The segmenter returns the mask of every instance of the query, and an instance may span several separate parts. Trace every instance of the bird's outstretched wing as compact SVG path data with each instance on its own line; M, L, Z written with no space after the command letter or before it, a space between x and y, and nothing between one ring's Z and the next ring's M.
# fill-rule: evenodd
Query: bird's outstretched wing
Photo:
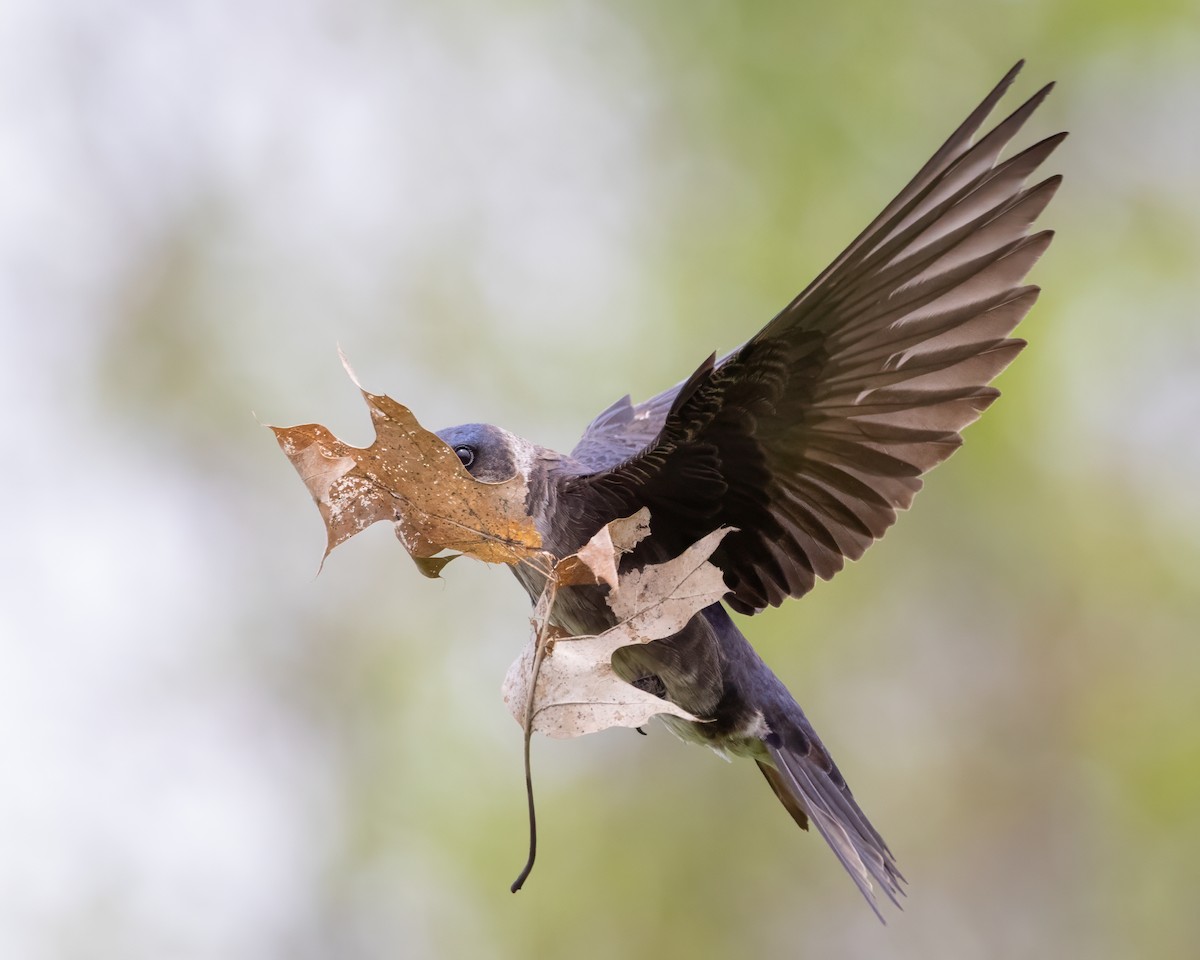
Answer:
M961 443L960 434L999 394L988 385L1025 344L1008 336L1036 300L1038 287L1020 285L1053 236L1029 231L1061 182L1056 175L1027 188L1026 182L1066 135L1052 136L1001 162L998 156L1052 88L1048 85L977 141L971 140L1017 74L1019 62L881 214L830 266L753 338L720 362L711 356L687 381L636 407L626 397L600 415L587 430L574 455L594 472L565 480L560 503L584 530L648 505L658 546L677 552L720 524L735 527L713 559L725 573L731 607L749 613L808 592L817 577L828 579L885 532L921 487L921 474L949 456Z

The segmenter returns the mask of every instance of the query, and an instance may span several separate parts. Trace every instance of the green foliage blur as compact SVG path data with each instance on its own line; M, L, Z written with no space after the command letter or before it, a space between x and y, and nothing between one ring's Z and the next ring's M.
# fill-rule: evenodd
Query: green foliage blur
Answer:
M37 670L113 692L91 713L46 704L45 721L23 720L45 765L62 749L62 777L34 777L33 824L73 823L71 870L11 896L10 935L50 957L251 956L367 958L1193 957L1200 941L1200 507L1200 113L1200 16L1193 2L948 3L515 2L496 4L313 0L253 7L112 3L106 22L84 7L38 40L63 46L43 64L47 187L45 232L5 253L27 293L4 327L29 372L9 384L44 476L45 511L17 530L32 558L9 569L14 627L50 638ZM527 602L507 572L459 561L430 584L381 526L339 548L313 578L324 541L318 516L263 423L324 422L352 443L370 438L366 412L336 360L340 343L367 388L407 403L428 427L485 419L562 450L614 398L649 396L752 334L854 237L1018 58L1029 60L1007 109L1051 79L1060 84L1021 140L1072 131L1049 165L1066 183L1042 220L1059 234L1032 277L1045 292L1019 332L1031 344L1000 381L1002 396L880 545L806 599L741 624L809 713L911 883L904 909L879 926L818 836L800 834L753 769L678 743L661 726L533 745L542 851L524 891L507 891L526 854L520 735L497 690L527 631ZM174 819L176 770L193 768L202 798L229 766L247 786ZM63 581L98 585L77 619L55 609ZM128 761L88 765L86 732L113 727L103 747ZM171 732L149 761L119 751L154 727ZM96 465L94 478L60 470L63 437ZM178 717L179 703L213 736L211 763ZM123 811L102 817L50 799L64 791ZM41 523L73 503L50 542ZM105 670L75 668L84 646Z

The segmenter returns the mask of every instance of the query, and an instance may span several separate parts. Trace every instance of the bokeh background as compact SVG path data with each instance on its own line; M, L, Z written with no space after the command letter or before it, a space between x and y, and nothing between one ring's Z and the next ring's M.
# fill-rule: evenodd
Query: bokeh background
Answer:
M0 291L5 527L0 578L0 956L13 958L836 957L1195 957L1200 946L1200 280L1200 10L1194 2L806 3L300 0L8 0L0 10ZM1005 394L881 545L807 599L743 625L809 711L912 883L905 910L879 926L818 838L798 833L753 769L677 743L661 727L534 744L543 849L525 892L507 892L526 850L520 738L497 689L526 632L527 602L506 571L458 561L440 584L422 579L383 524L339 549L315 578L324 532L306 493L261 423L324 422L353 443L371 438L366 412L335 356L340 343L368 387L407 402L430 427L483 418L564 449L593 414L626 391L645 398L755 331L858 232L1018 57L1030 58L1009 106L1051 78L1061 83L1026 138L1073 131L1050 165L1068 179L1045 219L1060 235L1034 274L1046 293L1021 330L1032 345L1000 382Z

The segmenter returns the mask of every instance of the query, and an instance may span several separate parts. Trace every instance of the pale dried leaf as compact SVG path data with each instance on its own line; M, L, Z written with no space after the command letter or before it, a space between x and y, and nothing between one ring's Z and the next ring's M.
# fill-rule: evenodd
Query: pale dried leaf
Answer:
M728 590L724 583L723 573L707 560L732 528L724 527L710 533L672 560L631 571L620 578L620 589L607 597L608 604L619 619L630 624L631 630L650 639L658 639L673 635L698 610L721 599ZM661 624L680 623L673 630Z
M643 506L639 511L628 517L616 520L608 524L605 529L609 531L611 541L618 554L626 554L650 534L650 509Z
M618 590L610 592L608 600L621 622L600 635L579 637L554 634L537 675L529 721L533 730L555 738L569 738L615 726L638 727L657 714L670 714L693 721L699 719L670 702L632 686L614 674L611 661L613 653L621 647L666 638L677 633L704 607L719 600L727 591L720 571L707 560L729 530L723 529L710 534L673 560L621 576ZM509 669L503 688L504 701L520 724L524 727L540 622L536 617L532 639Z
M588 584L606 584L613 590L618 589L618 572L617 567L620 556L628 552L649 534L649 509L644 507L635 514L612 522L601 528L583 548L559 562L555 569L559 585L568 586Z
M555 574L561 586L572 586L590 584L606 584L614 590L618 587L617 557L608 527L605 526L582 548L576 553L559 562L555 569Z

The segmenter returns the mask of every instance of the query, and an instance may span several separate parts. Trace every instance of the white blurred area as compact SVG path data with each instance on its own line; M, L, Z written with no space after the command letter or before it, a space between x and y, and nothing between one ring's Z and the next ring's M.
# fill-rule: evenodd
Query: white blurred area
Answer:
M319 955L321 881L340 829L336 753L254 666L295 656L296 598L310 592L321 540L317 519L252 417L340 418L350 436L367 424L335 361L338 339L377 389L405 387L433 417L497 394L494 380L458 398L459 383L431 382L422 358L445 338L414 321L428 270L465 269L463 288L512 319L512 327L488 334L520 351L547 326L545 310L568 290L614 290L624 271L621 239L637 201L634 142L642 99L626 88L624 104L600 100L582 65L555 61L555 26L364 4L314 2L50 3L17 0L0 12L0 313L4 324L5 494L10 507L2 576L0 703L0 957L246 957ZM249 615L247 597L283 587L263 616ZM335 623L347 591L319 600ZM542 383L548 394L567 387L570 372ZM273 522L262 499L287 502ZM267 572L285 562L291 586ZM594 302L572 324L596 318Z
M443 585L420 580L384 529L342 546L315 580L323 532L307 496L259 422L322 422L353 443L369 440L365 411L335 358L340 343L367 387L407 402L429 427L482 418L565 448L590 416L628 390L642 397L683 376L711 350L733 347L791 295L758 276L752 292L728 294L740 274L705 276L705 257L738 247L723 202L770 221L779 202L694 132L681 104L704 100L701 70L677 102L658 41L603 3L511 4L500 14L457 3L185 0L9 0L0 10L0 304L6 546L0 557L0 958L417 957L445 955L561 955L566 942L538 940L539 897L557 896L588 918L588 858L618 842L628 824L572 811L658 803L665 775L641 799L611 777L639 750L639 776L709 760L657 736L537 747L541 805L553 838L526 893L504 899L525 852L519 739L496 690L523 639L525 602L505 573L455 564ZM1069 224L1050 257L1073 278L1044 299L1059 321L1044 332L995 442L1028 458L1037 501L1059 498L1068 536L1025 561L1018 528L992 557L962 533L966 560L1027 562L1013 583L1044 585L1040 572L1100 546L1087 536L1100 482L1119 486L1151 549L1196 557L1200 343L1195 308L1200 128L1180 81L1196 86L1195 44L1180 40L1162 57L1120 49L1079 56L1037 132L1076 125L1061 165L1070 178L1052 218ZM1102 942L1072 929L1095 921L1109 894L1067 900L1062 929L1011 923L968 858L1071 842L1024 820L976 840L949 799L941 809L905 780L929 769L970 780L951 760L974 747L942 722L985 694L1006 709L1034 684L1005 649L984 655L980 687L966 686L945 654L977 600L973 594L910 627L910 648L875 662L868 647L817 636L805 667L818 675L839 655L851 661L818 698L889 837L909 829L910 862L929 856L940 824L963 845L955 872L923 868L921 896L889 942L810 836L781 852L764 829L753 857L797 861L762 869L800 877L811 944L846 954L975 957L1036 955L1039 945ZM798 186L829 219L798 246L797 290L876 209L987 87L972 84L915 112L902 144L837 181ZM959 527L930 502L937 529L911 535L859 581L891 591L868 603L844 592L848 632L893 629L906 583L949 593L957 586L903 567L914 545ZM791 897L765 885L734 897L731 925L760 909L759 954L790 956ZM666 916L671 875L643 841L596 888L643 888L649 925ZM1122 271L1123 239L1170 213L1160 266L1176 280ZM696 246L686 295L669 252L689 207L712 226L713 247ZM721 875L700 853L713 823L676 817L689 877ZM1069 770L1115 798L1122 783L1090 754ZM1040 870L1026 897L1092 869L1063 858ZM896 111L886 77L859 74L876 109ZM776 816L751 771L737 771L757 798L746 820ZM824 106L843 137L871 142L865 125ZM1089 615L1059 596L1070 627L1085 633ZM1164 636L1176 637L1179 608L1156 608ZM1029 710L1049 712L1059 688L1033 692ZM902 721L920 742L902 747L888 720ZM1024 865L1004 865L1020 904ZM993 610L975 640L1005 629ZM839 695L871 705L837 715ZM868 741L878 733L889 747L874 761Z

